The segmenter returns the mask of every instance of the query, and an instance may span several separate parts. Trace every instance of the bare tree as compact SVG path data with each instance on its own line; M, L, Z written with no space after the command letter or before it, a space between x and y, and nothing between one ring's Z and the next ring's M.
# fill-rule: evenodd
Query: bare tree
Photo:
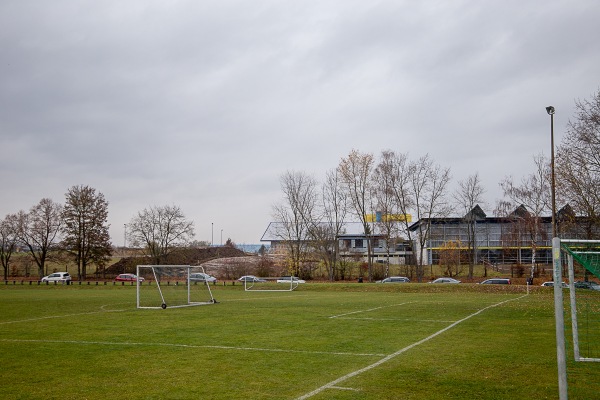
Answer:
M17 246L19 236L18 233L18 218L16 214L9 214L2 220L0 220L0 259L4 272L4 279L7 280L9 272L11 257Z
M425 155L412 165L409 183L409 194L412 198L413 208L418 221L425 221L416 227L416 231L419 254L417 266L417 278L420 283L424 279L423 262L424 250L428 240L431 227L432 218L447 216L451 210L451 206L446 200L446 191L447 185L450 180L450 169L441 167L433 162L429 155Z
M409 228L411 222L410 213L415 207L415 198L412 191L412 176L415 171L416 164L410 161L407 153L395 153L387 150L384 159L388 159L390 178L390 187L392 191L395 205L402 217L400 220L403 232L410 243L415 243ZM412 265L416 264L414 251L412 257L408 264Z
M339 243L338 238L340 234L344 233L344 225L348 209L347 198L342 191L339 171L335 169L327 172L325 181L322 186L322 207L323 221L321 229L315 229L315 238L318 238L320 253L328 271L328 278L332 281L336 279L339 250Z
M547 239L546 232L543 231L541 223L541 216L550 209L550 170L548 161L541 155L534 157L535 168L534 172L522 178L520 184L514 184L512 177L506 177L500 184L505 197L509 198L514 208L523 205L527 210L527 213L517 216L523 221L529 241L531 242L532 255L531 260L531 276L533 277L536 266L536 251L539 241Z
M66 200L62 215L64 223L63 230L64 238L62 244L63 248L73 257L78 269L78 276L80 280L86 278L88 265L95 264L98 270L103 268L108 261L112 251L107 221L108 215L108 203L105 199L103 194L88 186L81 185L71 187L66 194Z
M467 242L468 250L473 255L470 259L469 266L468 278L472 280L474 272L474 266L477 262L476 235L476 225L478 217L476 206L483 202L483 196L485 191L481 185L478 172L464 180L458 182L458 187L454 194L454 198L459 208L462 210L467 229Z
M363 226L363 231L366 239L367 245L368 279L372 281L372 228L369 223L367 215L371 205L371 179L374 163L373 154L363 153L353 149L347 158L342 159L338 167L341 178L347 194L354 209L354 213Z
M375 185L373 190L376 200L376 208L380 218L376 220L376 225L381 233L385 236L387 257L385 276L389 276L389 271L390 249L395 247L395 241L399 236L399 219L395 216L402 214L401 209L401 205L397 197L398 193L402 193L403 188L398 186L400 179L398 175L398 157L391 151L387 150L382 152L380 161L374 171L373 178Z
M575 119L569 121L567 131L562 143L558 148L556 169L557 181L557 196L564 202L570 205L577 215L582 215L585 219L585 233L587 239L597 239L600 228L600 89L590 100L576 101L576 114Z
M287 247L288 259L290 273L297 276L305 275L310 272L304 270L302 265L308 257L310 235L308 230L315 225L315 214L318 202L316 182L313 178L302 172L287 171L279 178L284 198L283 202L273 206L273 216L277 222L275 235L283 241Z
M132 218L128 225L129 229L129 237L133 246L140 246L144 248L145 254L152 258L154 263L157 265L161 264L162 259L171 253L174 249L187 246L194 236L193 221L188 221L179 206L154 206L140 211L136 216Z
M61 213L62 211L62 205L55 203L49 198L44 198L36 205L32 207L28 213L21 211L17 214L17 223L19 239L28 249L33 259L38 267L38 273L40 278L44 276L46 264L51 249L57 247L57 239L61 229L62 223Z

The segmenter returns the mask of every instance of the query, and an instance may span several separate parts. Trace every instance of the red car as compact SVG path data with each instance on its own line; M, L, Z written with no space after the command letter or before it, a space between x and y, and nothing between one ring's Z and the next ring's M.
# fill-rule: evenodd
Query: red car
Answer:
M134 274L126 273L127 274L122 274L118 275L115 279L115 281L126 282L134 282L138 279L142 283L145 279L142 277L138 277Z

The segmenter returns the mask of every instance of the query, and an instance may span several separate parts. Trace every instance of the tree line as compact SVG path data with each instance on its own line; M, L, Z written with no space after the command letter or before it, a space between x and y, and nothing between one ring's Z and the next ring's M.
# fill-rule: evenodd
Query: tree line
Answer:
M44 276L47 272L46 267L49 260L58 259L62 261L70 260L77 264L78 278L85 278L88 265L93 264L102 267L107 263L112 253L107 221L108 213L108 203L102 194L89 186L80 185L69 188L66 194L64 205L45 197L27 211L22 210L14 214L8 214L0 222L0 257L4 272L4 280L8 278L11 258L17 249L26 249L37 267L39 277Z
M3 268L4 280L8 279L13 254L18 250L26 250L37 267L37 273L40 278L48 273L47 268L48 261L65 262L74 262L77 266L78 279L82 280L86 278L89 266L94 265L103 275L113 253L113 247L110 240L108 218L108 203L103 194L88 186L80 185L69 188L66 194L64 205L45 197L27 211L22 210L16 213L6 215L0 222L0 258ZM153 206L138 212L128 224L130 245L142 248L143 254L151 258L153 263L160 264L162 259L175 249L190 244L194 236L193 221L188 221L179 206Z
M345 268L344 260L339 259L339 235L344 233L344 224L350 220L360 222L363 233L367 239L376 228L388 241L388 249L403 239L414 244L412 264L418 281L422 280L424 272L421 262L429 236L431 219L459 214L465 221L468 249L474 249L476 216L471 212L480 204L485 204L483 197L485 193L478 172L474 169L473 174L458 182L454 191L448 189L451 179L450 168L438 165L428 154L412 160L409 153L383 150L377 159L373 154L352 150L338 165L326 172L324 182L319 182L310 174L300 171L287 171L279 177L283 199L274 204L272 215L277 224L273 233L287 246L290 273L309 276L316 260L326 266L330 280L343 278ZM585 225L585 239L598 239L600 228L600 89L591 99L576 101L576 115L569 121L562 144L557 145L555 175L556 200L567 207ZM533 156L534 171L517 181L512 177L506 177L499 183L505 199L497 202L494 211L496 216L507 217L520 207L526 211L528 234L532 243L533 257L532 264L535 264L535 244L544 233L541 228L541 216L551 214L552 173L550 160L542 154ZM370 281L372 277L372 241L367 240L367 272ZM383 219L375 224L368 218L375 213L401 217ZM401 216L412 215L412 221L426 221L409 230L410 220ZM469 264L469 278L472 278L476 255L475 250Z

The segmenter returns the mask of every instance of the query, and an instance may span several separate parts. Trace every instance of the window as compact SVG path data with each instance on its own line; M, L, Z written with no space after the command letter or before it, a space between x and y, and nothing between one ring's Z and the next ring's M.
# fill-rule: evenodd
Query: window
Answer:
M363 243L363 239L355 239L355 247L358 248L362 248L364 247Z

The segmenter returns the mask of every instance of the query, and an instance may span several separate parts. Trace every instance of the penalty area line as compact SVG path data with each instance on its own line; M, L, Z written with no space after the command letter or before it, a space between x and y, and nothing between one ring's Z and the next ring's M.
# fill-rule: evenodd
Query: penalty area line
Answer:
M442 329L423 339L401 349L391 354L372 364L343 376L332 381L312 391L297 398L297 400L304 400L314 396L322 392L327 389L336 389L340 383L345 381L350 378L354 377L377 367L391 360L405 352L426 342L442 334L463 322L464 322L480 314L489 309L500 306L506 303L524 298L528 295L526 294L519 297L502 301L483 308L471 314L466 317L455 322Z

